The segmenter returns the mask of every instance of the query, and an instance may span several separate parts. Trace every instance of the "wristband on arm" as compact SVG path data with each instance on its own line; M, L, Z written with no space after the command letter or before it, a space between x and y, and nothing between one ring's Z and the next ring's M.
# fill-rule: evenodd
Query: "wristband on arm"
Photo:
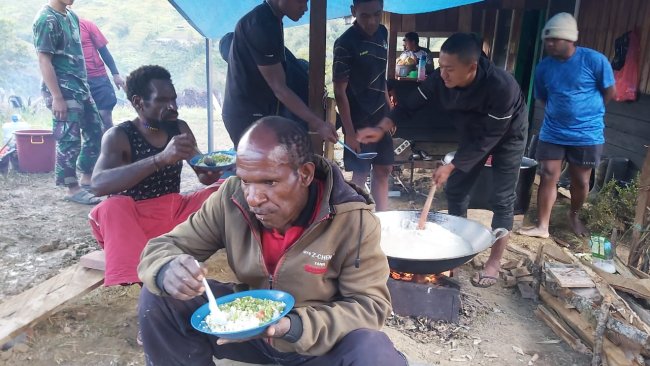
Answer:
M287 315L290 321L290 328L280 339L284 340L290 343L296 343L301 337L303 332L303 328L302 321L299 315L291 310Z

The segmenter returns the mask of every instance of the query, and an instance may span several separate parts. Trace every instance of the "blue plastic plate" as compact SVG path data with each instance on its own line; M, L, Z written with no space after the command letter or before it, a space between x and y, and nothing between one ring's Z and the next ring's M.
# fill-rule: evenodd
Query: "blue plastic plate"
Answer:
M208 302L197 309L193 314L190 320L192 327L201 332L222 338L233 339L243 339L253 337L262 333L268 326L277 322L289 312L295 306L295 300L293 296L287 292L276 290L251 290L230 294L216 299L218 305L229 303L240 297L250 296L254 298L265 299L284 302L285 306L284 311L276 318L255 328L233 332L212 332L204 320L209 313Z
M231 150L221 150L219 151L213 151L212 153L202 154L197 155L191 158L189 164L194 167L206 170L213 171L224 171L232 169L236 164L234 158L232 163L224 165L209 166L202 164L198 164L199 160L205 156L212 155L218 153L229 155L235 157L236 153Z

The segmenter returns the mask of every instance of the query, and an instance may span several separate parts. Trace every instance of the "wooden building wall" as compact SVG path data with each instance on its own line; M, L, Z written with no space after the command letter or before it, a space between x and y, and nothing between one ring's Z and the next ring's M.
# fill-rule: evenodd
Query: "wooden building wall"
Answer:
M406 32L415 31L419 33L434 33L449 34L460 31L470 31L472 19L472 5L467 6L452 8L435 12L418 14L403 15L385 12L383 15L382 23L386 25L389 31L389 43L388 52L389 58L388 73L388 77L394 77L395 69L395 58L398 42L402 43L401 39L397 40L397 34Z
M394 77L394 57L396 48L401 39L397 39L397 34L413 31L430 36L434 33L442 36L449 35L455 32L474 32L483 36L485 53L492 58L493 54L500 54L502 59L505 58L504 68L511 72L515 70L520 41L520 35L524 12L528 10L547 9L547 0L485 0L478 3L429 13L405 15L385 13L382 21L389 30L389 58L388 77ZM502 36L502 44L497 44L497 37ZM494 52L494 46L501 46L500 51ZM506 33L501 35L498 29L505 29ZM502 24L505 19L509 20L506 24ZM553 0L557 1L570 1L568 0Z
M500 15L507 11L512 20L507 49L508 54L505 68L511 72L516 68L517 52L522 41L520 32L523 13L529 10L549 11L549 16L561 11L573 12L578 4L578 23L580 34L578 44L600 51L611 60L614 55L614 40L625 32L637 27L641 38L641 66L639 88L641 94L638 101L631 103L609 102L605 119L606 125L605 133L606 137L605 154L610 156L628 157L636 167L642 166L650 140L650 94L650 63L650 0L558 0L486 0L479 3L426 14L404 15L385 13L383 22L389 29L389 55L394 55L397 44L397 33L410 31L448 33L463 31L477 32L484 37L484 49L489 56L500 50L493 49L497 37ZM536 134L543 118L543 110L538 103L532 102L533 114L530 129ZM394 77L394 60L389 60L388 75Z
M605 155L629 158L637 169L641 167L647 151L647 146L650 142L650 94L650 69L650 0L581 0L578 16L579 37L578 45L594 49L602 53L611 61L614 56L614 41L622 34L635 28L639 31L641 46L639 89L640 95L638 100L634 102L609 102L605 118Z
M639 89L642 93L650 94L650 1L646 0L581 0L578 18L578 25L580 34L578 44L587 47L600 51L611 60L614 56L614 40L625 32L638 28L641 44L641 69L639 85Z
M580 0L578 12L578 19L579 36L578 45L594 49L602 53L610 60L614 57L614 40L627 31L637 28L641 39L641 49L639 89L640 93L638 101L633 102L610 102L607 106L605 118L605 138L604 155L612 157L626 157L633 163L633 168L639 169L643 164L650 141L650 95L650 0ZM534 111L532 125L534 133L538 133L544 114L543 107L538 103L533 103ZM550 16L562 9L551 11ZM552 0L556 2L562 0Z
M650 95L641 94L638 101L633 103L623 103L611 102L607 105L607 109L605 117L605 138L604 155L608 157L622 157L630 159L633 170L638 170L643 164L650 141ZM534 103L533 130L533 134L539 134L539 129L544 117L544 110L540 102Z
M617 156L629 158L637 169L640 169L646 156L647 147L650 142L650 95L640 95L639 100L633 103L622 103L610 102L607 107L605 135L606 142L605 147L605 154L611 156Z

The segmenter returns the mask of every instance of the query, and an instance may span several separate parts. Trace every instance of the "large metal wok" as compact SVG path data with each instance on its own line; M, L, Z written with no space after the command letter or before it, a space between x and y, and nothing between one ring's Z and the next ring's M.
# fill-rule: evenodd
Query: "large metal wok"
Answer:
M419 274L437 274L457 267L465 263L481 252L489 248L499 239L508 234L508 230L500 228L492 232L479 223L463 218L441 213L430 212L426 221L435 223L461 237L465 242L456 252L452 253L447 252L440 256L434 256L426 258L413 259L408 247L408 237L403 241L387 242L382 239L381 245L388 258L390 268L395 271ZM403 227L405 221L417 222L421 211L386 211L375 213L381 222L382 230L389 229L399 229ZM430 245L436 246L436 237L431 237Z

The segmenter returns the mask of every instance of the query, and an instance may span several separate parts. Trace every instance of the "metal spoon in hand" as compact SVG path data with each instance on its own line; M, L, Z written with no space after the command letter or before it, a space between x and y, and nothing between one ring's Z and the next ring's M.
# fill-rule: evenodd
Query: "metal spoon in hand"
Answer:
M375 158L378 154L377 152L358 153L353 149L343 142L339 140L338 139L338 143L345 147L347 149L354 154L357 158L365 160L367 160Z

